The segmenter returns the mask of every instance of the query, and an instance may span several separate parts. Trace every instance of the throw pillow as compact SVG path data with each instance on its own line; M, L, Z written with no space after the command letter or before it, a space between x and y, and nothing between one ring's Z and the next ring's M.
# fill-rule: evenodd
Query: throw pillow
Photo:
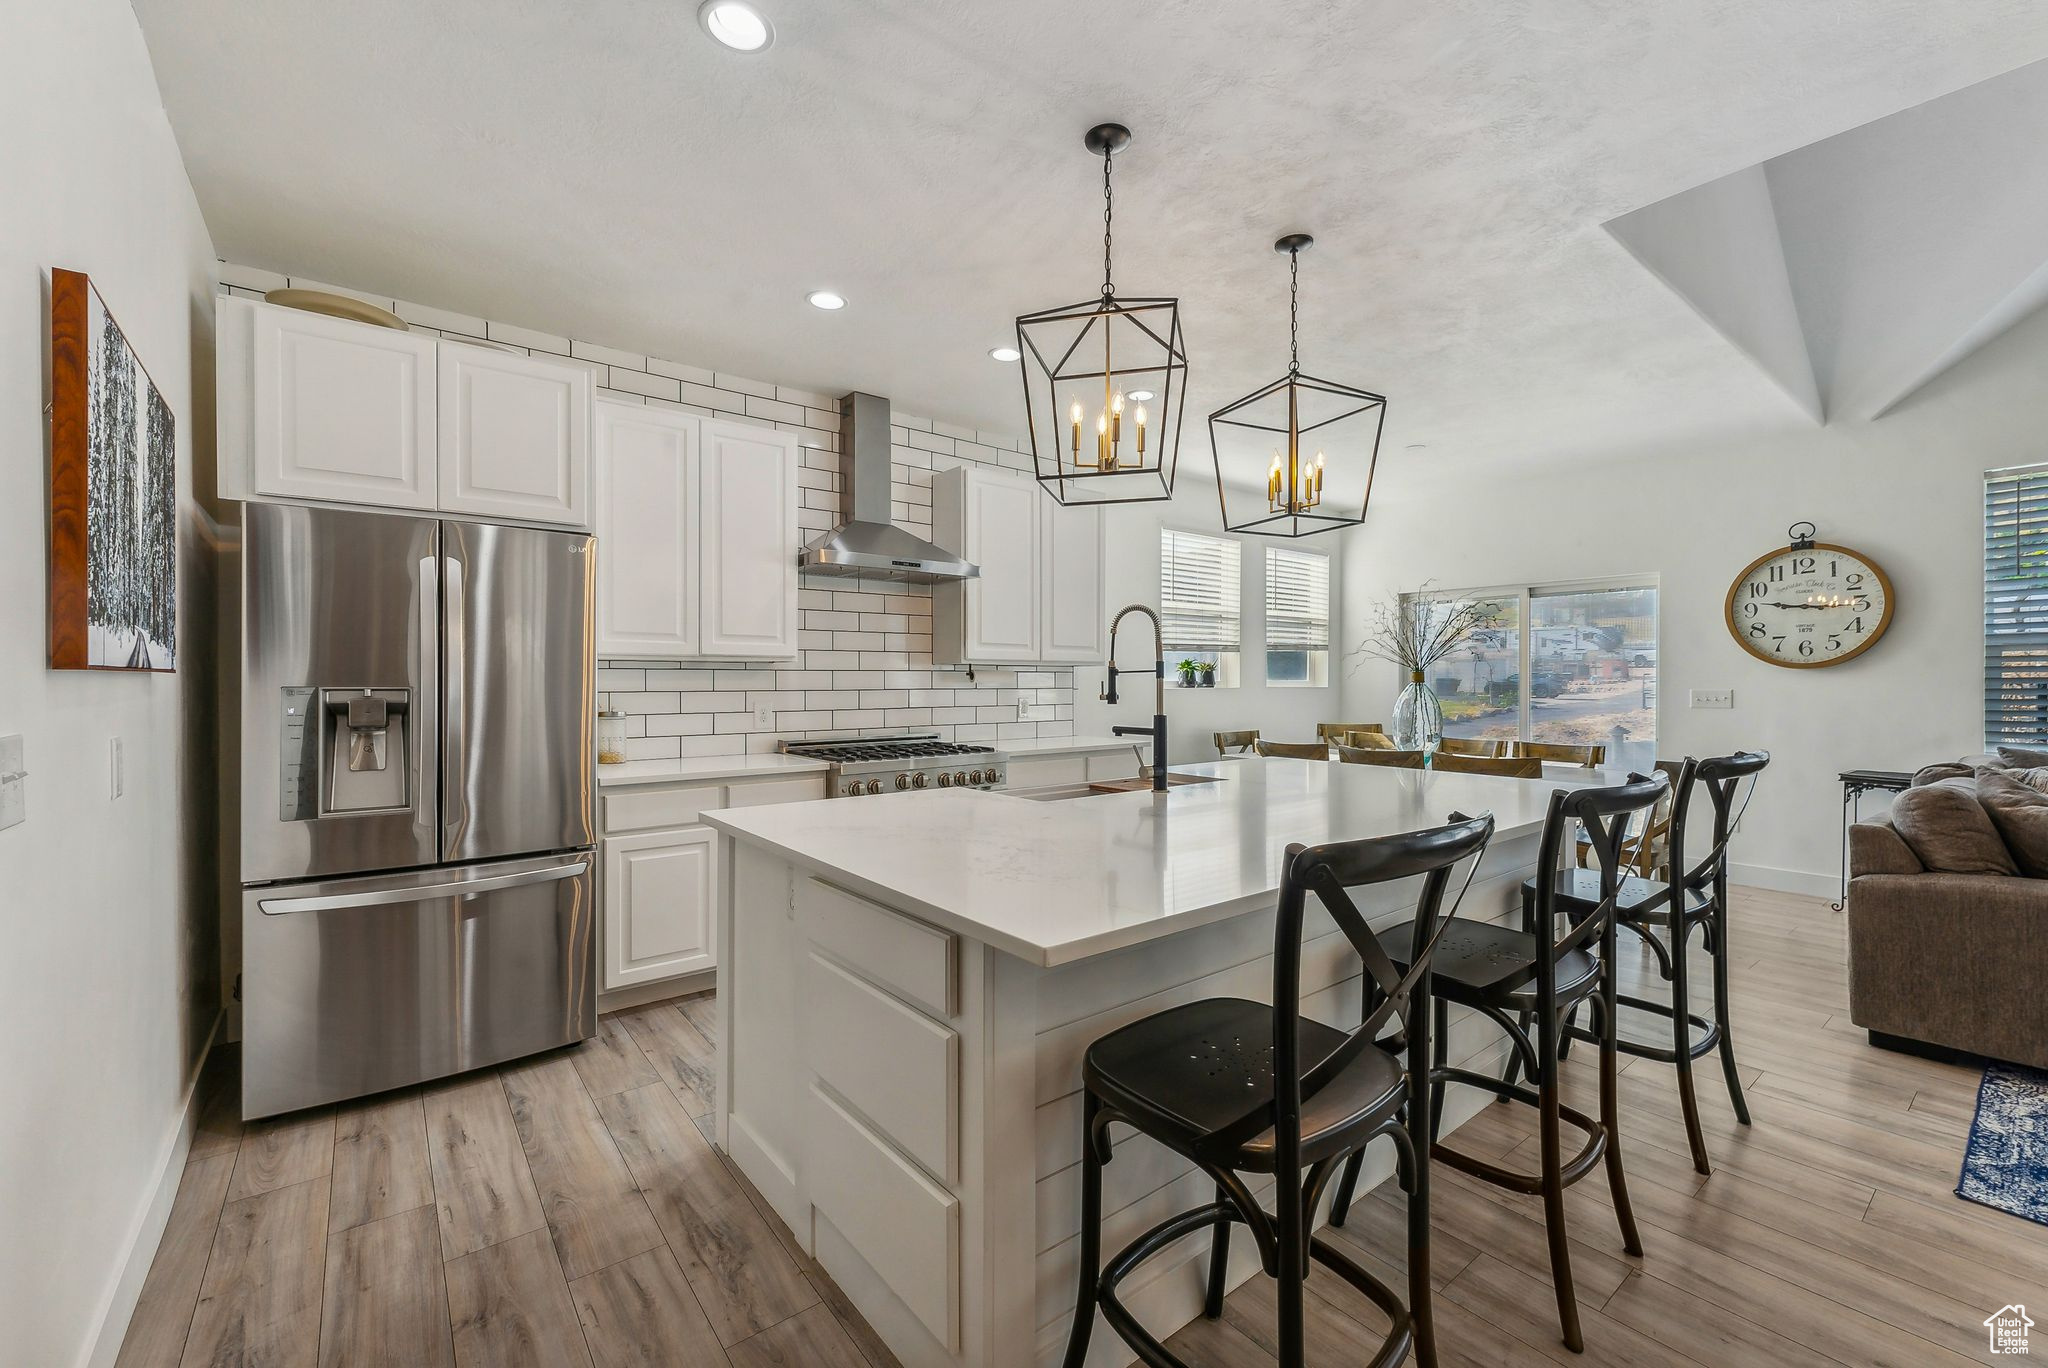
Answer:
M1983 804L1977 800L1974 781L1952 779L1905 790L1894 799L1889 812L1894 826L1927 869L1938 872L2016 875L2019 871Z
M2005 771L1979 770L1977 781L1978 799L2022 874L2034 878L2048 878L2048 795L2016 779Z
M1948 779L1974 776L1976 768L1966 763L1956 762L1940 762L1923 767L1914 773L1910 782L1915 787L1928 785Z
M2002 769L1994 771L2040 792L2048 795L2048 767L2038 767L2027 769Z
M2008 766L2020 768L2032 768L2048 766L2048 749L2032 748L2001 745L1995 747L1998 755Z

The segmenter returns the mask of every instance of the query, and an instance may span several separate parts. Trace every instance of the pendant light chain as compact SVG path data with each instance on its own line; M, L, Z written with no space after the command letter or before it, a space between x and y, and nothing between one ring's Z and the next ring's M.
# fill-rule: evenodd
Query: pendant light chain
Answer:
M1298 281L1299 249L1290 250L1290 375L1299 373L1298 352Z
M1111 242L1111 235L1113 212L1113 195L1111 175L1112 151L1105 149L1103 156L1103 180L1105 201L1103 246L1104 250L1104 281L1102 293L1105 298L1113 297Z

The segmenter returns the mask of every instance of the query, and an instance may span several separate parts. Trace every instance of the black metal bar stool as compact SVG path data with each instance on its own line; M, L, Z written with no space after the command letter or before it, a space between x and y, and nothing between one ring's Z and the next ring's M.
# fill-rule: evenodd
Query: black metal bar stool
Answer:
M1556 930L1562 905L1555 876L1536 884L1534 932L1459 918L1442 933L1430 965L1435 1063L1430 1071L1432 1136L1447 1083L1464 1083L1538 1108L1541 1170L1532 1174L1511 1170L1433 1143L1433 1159L1508 1190L1542 1196L1562 1339L1574 1353L1584 1349L1569 1260L1564 1190L1604 1162L1625 1249L1632 1256L1643 1252L1626 1187L1617 1135L1617 1053L1613 1030L1615 902L1621 852L1631 819L1652 809L1669 788L1666 777L1634 775L1618 786L1553 791L1540 840L1538 870L1562 870L1571 827L1577 827L1598 864L1598 900L1574 906L1561 934ZM1609 1005L1597 1018L1607 1026L1600 1044L1600 1118L1596 1120L1561 1104L1561 1060L1567 1015L1588 1000ZM1447 1064L1447 1008L1451 1002L1467 1007L1499 1025L1535 1088ZM1357 1168L1355 1162L1345 1173L1333 1206L1332 1222L1340 1225L1348 1210ZM1582 1148L1568 1159L1563 1155L1560 1122L1568 1122L1587 1137Z
M1681 1107L1695 1169L1703 1176L1712 1173L1695 1095L1692 1061L1718 1050L1731 1103L1740 1124L1751 1124L1733 1053L1728 993L1729 842L1770 755L1760 750L1698 760L1688 757L1679 769L1668 832L1668 881L1624 876L1616 892L1616 923L1641 938L1652 952L1661 978L1672 986L1669 1002L1617 993L1617 1005L1656 1016L1671 1024L1671 1045L1655 1045L1617 1035L1620 1052L1676 1066ZM1687 950L1695 927L1712 961L1714 1013L1712 1020L1692 1011ZM1685 850L1695 790L1705 790L1713 809L1712 850L1697 865L1686 866ZM1598 878L1589 868L1561 874L1556 901L1568 913L1599 898ZM1568 1037L1597 1040L1602 1028L1582 1029L1573 1022ZM1526 916L1536 916L1533 879L1523 889Z
M1454 816L1444 827L1377 839L1287 849L1276 922L1272 1005L1233 998L1197 1001L1133 1022L1095 1041L1085 1054L1079 1294L1065 1368L1082 1368L1098 1308L1107 1324L1152 1368L1185 1368L1117 1299L1117 1285L1143 1261L1193 1231L1214 1227L1205 1313L1221 1315L1231 1223L1247 1225L1266 1273L1279 1279L1278 1363L1285 1368L1304 1364L1303 1285L1313 1258L1378 1304L1393 1323L1370 1368L1398 1364L1412 1345L1425 1368L1436 1365L1428 1302L1428 962L1437 938L1454 919L1440 910L1456 862L1471 857L1474 871L1494 828L1493 818ZM1409 1191L1410 1284L1408 1302L1311 1231L1315 1210L1336 1167L1382 1134L1395 1140L1402 1185ZM1110 1160L1109 1125L1125 1124L1185 1157L1216 1182L1217 1200L1156 1225L1101 1267L1102 1167ZM1299 1015L1302 923L1309 893L1314 893L1361 957L1376 1004L1348 1034ZM1346 890L1420 876L1422 883L1405 955L1413 967L1399 972ZM1375 1037L1396 1014L1406 1030L1407 1066ZM1245 1175L1274 1174L1272 1214L1253 1195Z

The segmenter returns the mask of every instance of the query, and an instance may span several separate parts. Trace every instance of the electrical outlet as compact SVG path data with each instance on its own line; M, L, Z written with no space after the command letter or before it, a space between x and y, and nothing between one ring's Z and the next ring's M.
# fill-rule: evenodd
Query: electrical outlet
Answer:
M124 790L124 760L122 739L117 736L109 739L109 800L122 798Z
M1049 708L1036 702L1028 701L1019 701L1018 706L1018 721L1023 722L1030 722L1044 720L1049 717ZM1045 712L1045 717L1040 716L1043 708Z
M763 729L772 729L774 725L774 708L764 705L754 708L754 720L757 727Z
M26 773L23 736L17 734L0 738L0 830L21 824L26 818Z
M1733 689L1711 690L1695 689L1690 691L1690 707L1696 709L1733 709Z

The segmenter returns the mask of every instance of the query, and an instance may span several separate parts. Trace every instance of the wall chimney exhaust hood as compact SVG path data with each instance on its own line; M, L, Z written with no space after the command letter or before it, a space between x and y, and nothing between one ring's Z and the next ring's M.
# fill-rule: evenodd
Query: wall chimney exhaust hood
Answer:
M799 554L799 568L809 573L849 577L856 576L916 583L933 583L980 577L978 566L891 523L891 442L889 402L882 397L854 392L841 400L841 450L843 495L850 517L841 525L809 542Z

